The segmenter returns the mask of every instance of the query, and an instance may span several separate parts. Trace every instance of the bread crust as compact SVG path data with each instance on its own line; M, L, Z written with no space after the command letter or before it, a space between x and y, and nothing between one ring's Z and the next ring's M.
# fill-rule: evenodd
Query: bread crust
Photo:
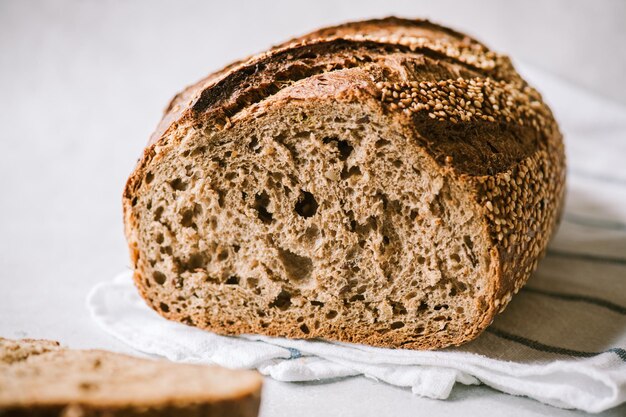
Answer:
M196 417L227 416L251 417L257 415L260 403L262 377L250 371L232 371L212 366L173 364L169 362L143 359L101 350L73 350L60 347L57 342L45 340L18 340L0 339L0 352L4 359L0 364L0 416L142 416L146 417L171 415ZM195 382L202 390L171 386L164 390L160 384L160 378L175 381L174 374L181 373L191 378L196 377ZM121 398L113 385L114 369L124 373L122 382L128 393ZM130 367L139 373L124 374ZM230 384L226 378L240 378ZM150 390L156 390L160 395L152 395ZM207 382L210 378L214 379L213 386ZM135 392L138 386L146 391ZM14 357L16 352L20 353L19 357Z
M495 53L470 37L426 21L388 18L325 28L280 45L264 53L231 65L188 88L174 99L127 183L123 199L126 232L134 265L138 268L137 221L133 213L133 200L141 186L147 167L162 149L175 148L186 129L201 126L225 129L261 114L274 106L285 106L294 101L331 98L344 102L371 103L372 110L395 120L435 163L440 171L453 176L473 198L476 212L484 218L484 235L492 243L490 265L490 296L483 307L482 320L456 340L390 340L371 335L333 334L333 339L381 346L426 349L460 344L473 339L488 326L526 281L537 265L560 218L564 198L565 160L562 138L552 114L539 95L516 73L507 57ZM284 328L256 329L243 324L229 328L210 328L215 331L232 334L250 331L272 335L298 337L303 336ZM357 58L335 71L325 67L319 72L316 63L323 68L324 58L351 55ZM383 71L358 57L363 49L376 56L398 57L400 64L389 58L384 62ZM181 320L175 312L161 313L170 319ZM147 298L140 281L136 278L141 293Z

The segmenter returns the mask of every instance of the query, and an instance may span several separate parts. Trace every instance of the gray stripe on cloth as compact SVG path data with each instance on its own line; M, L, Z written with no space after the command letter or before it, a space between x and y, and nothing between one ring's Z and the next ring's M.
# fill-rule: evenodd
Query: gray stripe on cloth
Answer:
M600 306L623 315L626 315L626 307L622 306L601 298L575 294L570 294L530 287L524 287L522 291L567 301L582 302Z
M534 340L510 333L494 327L490 327L486 331L500 338L517 343L538 351L581 358L588 358L598 356L603 354L612 353L616 354L622 361L626 362L626 350L622 348L618 347L611 348L601 352L591 352L575 350L548 345Z
M546 252L548 257L554 257L570 259L592 262L607 263L618 265L622 265L626 266L626 259L617 257L598 255L594 254L582 253L570 252L559 250L554 249L550 249Z

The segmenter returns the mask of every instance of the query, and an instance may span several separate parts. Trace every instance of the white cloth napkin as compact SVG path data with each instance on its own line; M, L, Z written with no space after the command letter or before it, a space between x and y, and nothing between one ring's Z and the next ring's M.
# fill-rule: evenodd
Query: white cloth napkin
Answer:
M140 351L163 356L175 361L214 363L233 368L258 368L261 373L283 381L327 380L361 374L400 387L408 387L416 394L438 399L446 399L455 383L470 384L482 383L507 393L527 396L554 406L599 412L626 402L626 109L578 90L540 72L525 67L524 73L543 93L554 110L566 136L569 168L567 205L563 223L547 255L528 284L513 300L505 312L476 340L460 347L434 351L393 350L351 344L283 339L258 336L224 337L163 319L144 304L132 283L130 270L111 281L99 284L89 295L87 305L94 319L103 329Z

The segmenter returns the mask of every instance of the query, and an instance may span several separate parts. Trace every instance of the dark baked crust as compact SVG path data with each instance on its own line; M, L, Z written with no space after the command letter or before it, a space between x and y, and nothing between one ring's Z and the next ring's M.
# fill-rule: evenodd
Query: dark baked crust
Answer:
M18 406L0 408L0 415L7 417L70 417L74 416L87 417L169 417L173 416L182 417L220 417L224 416L241 417L257 416L260 404L260 393L256 392L235 398L207 403L189 404L172 404L159 407L143 407L139 406L117 407L102 407L89 404L60 404L38 405L26 407Z
M133 200L145 175L144 170L155 154L155 146L175 146L178 129L185 126L211 126L215 129L228 129L233 122L263 111L264 107L295 97L335 95L346 100L359 100L366 96L380 102L380 111L398 120L443 170L452 172L475 198L476 208L485 218L485 232L493 243L491 266L492 295L484 307L484 320L460 341L425 344L417 342L403 346L415 348L434 348L470 340L482 331L526 281L536 266L558 221L563 201L565 177L565 161L561 135L551 113L538 94L516 73L507 57L496 54L470 37L425 21L389 18L348 24L320 30L280 45L267 52L232 65L187 89L173 100L137 168L128 181L124 197L126 228L134 264L139 257L134 236L136 221L132 214ZM388 342L368 336L354 341L385 346L399 346L399 342ZM358 69L358 75L342 75L335 70ZM229 333L260 329L214 329ZM297 80L309 80L295 89L289 87ZM175 313L163 314L177 320ZM339 340L348 340L349 335L342 335ZM346 93L346 84L354 84ZM284 329L274 335L286 335ZM267 328L262 333L273 334Z

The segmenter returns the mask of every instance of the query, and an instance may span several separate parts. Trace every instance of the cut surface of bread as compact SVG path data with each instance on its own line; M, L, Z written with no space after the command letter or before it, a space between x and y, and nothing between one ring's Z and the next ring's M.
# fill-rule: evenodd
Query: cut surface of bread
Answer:
M551 113L538 94L514 70L509 60L469 37L428 22L388 18L320 30L233 65L188 88L174 99L129 180L124 195L125 225L138 289L149 305L165 317L224 334L254 333L295 338L319 338L378 346L429 349L457 345L477 337L525 283L541 258L561 213L565 176L565 161L561 135Z
M260 398L261 377L253 371L234 371L215 366L179 364L161 360L148 360L100 350L72 350L57 348L44 352L36 348L33 354L18 361L8 361L0 365L0 415L99 416L163 416L170 415L193 416L257 416ZM23 344L29 350L28 342L12 341L13 346ZM45 344L54 342L39 341L42 349L46 348Z
M55 341L39 339L23 339L17 340L4 338L0 337L0 364L10 364L24 360L30 357L48 352L60 350L61 348L60 344Z

